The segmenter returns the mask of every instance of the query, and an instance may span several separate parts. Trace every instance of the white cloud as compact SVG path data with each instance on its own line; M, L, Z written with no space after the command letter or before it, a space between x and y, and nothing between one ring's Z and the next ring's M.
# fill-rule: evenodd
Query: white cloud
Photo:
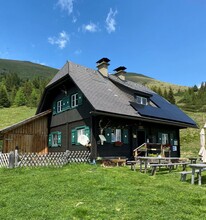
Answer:
M111 7L110 10L107 16L106 21L106 28L108 32L109 33L114 32L116 29L116 22L115 17L117 13L117 10L113 11Z
M58 37L50 37L48 38L48 42L53 45L56 45L61 49L65 48L67 43L69 42L69 38L68 34L64 31L63 31L59 33Z
M62 10L69 12L68 13L69 16L73 11L73 4L74 0L58 0L57 4L61 9Z
M85 31L91 32L95 32L99 31L98 25L95 24L91 22L90 23L82 26L82 30Z

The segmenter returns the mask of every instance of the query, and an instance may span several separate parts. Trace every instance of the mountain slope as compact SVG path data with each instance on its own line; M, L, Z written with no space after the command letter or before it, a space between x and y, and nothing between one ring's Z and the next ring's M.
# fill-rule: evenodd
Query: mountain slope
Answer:
M15 73L22 79L32 79L36 77L47 78L51 79L57 72L59 70L57 69L46 66L34 63L27 61L20 61L14 60L0 59L0 74L9 73Z
M187 90L188 88L187 86L183 86L170 83L161 81L155 79L142 74L136 73L127 72L125 75L126 79L134 82L142 84L150 88L155 87L160 87L163 91L164 89L169 90L170 86L175 94L178 90L183 91Z

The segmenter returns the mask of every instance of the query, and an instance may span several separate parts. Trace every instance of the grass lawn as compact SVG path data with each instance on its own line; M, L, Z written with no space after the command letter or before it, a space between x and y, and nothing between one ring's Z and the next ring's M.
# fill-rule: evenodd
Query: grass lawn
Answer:
M131 171L129 167L123 167L105 168L98 166L86 164L74 164L59 168L30 168L8 169L0 169L0 187L1 191L0 202L0 219L52 219L105 219L122 219L126 220L147 219L177 219L189 219L205 219L206 207L206 174L203 178L203 184L200 188L197 184L191 185L188 178L188 182L180 182L180 175L176 170L169 174L168 171L157 172L156 176Z

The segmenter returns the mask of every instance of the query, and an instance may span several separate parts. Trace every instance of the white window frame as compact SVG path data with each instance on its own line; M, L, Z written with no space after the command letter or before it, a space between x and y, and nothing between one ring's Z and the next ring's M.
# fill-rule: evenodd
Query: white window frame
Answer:
M76 94L72 94L71 97L71 107L73 108L78 106L78 93L74 93Z
M53 133L52 136L52 146L54 147L58 146L58 134L57 133Z
M169 135L166 133L162 133L162 144L165 145L169 143Z
M85 135L85 128L81 128L83 129L77 129L77 144L79 144L78 140L80 135Z
M58 100L60 101L57 101L57 113L61 112L62 110L63 104L62 100Z
M140 96L137 95L136 98L136 102L139 104L144 105L148 105L148 101L147 98Z
M114 132L111 133L111 141L113 142L117 142L117 141L121 142L122 140L122 133L121 129L115 129Z

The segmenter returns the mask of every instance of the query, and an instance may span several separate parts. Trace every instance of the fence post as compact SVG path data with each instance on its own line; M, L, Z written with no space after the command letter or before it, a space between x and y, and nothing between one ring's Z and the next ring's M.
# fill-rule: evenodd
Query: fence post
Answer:
M9 156L9 168L14 168L14 166L15 156L13 151L10 151Z
M15 152L15 157L14 166L17 167L18 167L19 156L18 153L18 149L16 147Z

